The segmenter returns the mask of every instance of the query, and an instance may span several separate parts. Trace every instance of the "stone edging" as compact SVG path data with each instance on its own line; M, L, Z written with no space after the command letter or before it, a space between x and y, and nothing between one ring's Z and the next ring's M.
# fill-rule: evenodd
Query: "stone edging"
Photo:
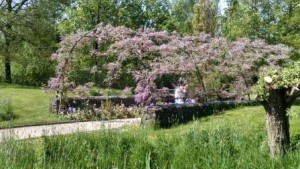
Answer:
M0 131L0 142L3 141L11 139L15 139L17 140L22 139L35 138L45 136L68 134L80 132L95 131L95 130L110 129L119 128L128 125L139 125L141 121L141 118L133 118L131 119L118 119L106 121L96 121L88 122L66 123L62 124L44 125L38 126L22 127L18 128L2 129Z

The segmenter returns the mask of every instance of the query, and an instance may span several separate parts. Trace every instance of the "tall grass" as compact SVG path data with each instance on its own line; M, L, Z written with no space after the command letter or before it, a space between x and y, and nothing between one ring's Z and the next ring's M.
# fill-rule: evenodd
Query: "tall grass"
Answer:
M62 137L44 138L42 141L43 148L41 149L42 153L37 153L34 147L27 142L19 143L14 142L6 143L1 147L0 160L3 168L9 168L98 168L161 168L260 168L258 169L267 168L297 168L300 164L298 161L300 154L299 150L295 150L285 157L274 159L270 159L266 148L265 134L262 132L254 133L247 136L239 135L234 129L226 128L221 128L210 131L190 131L182 135L174 136L172 139L160 136L153 141L149 141L146 134L135 135L126 133L126 134L115 132L106 132L95 134L79 134L67 137Z
M12 107L11 102L10 100L3 97L0 97L0 122L3 121L5 121L13 119L15 116L13 112L13 111Z
M99 131L91 133L79 133L71 135L45 137L37 139L18 141L13 140L0 143L0 168L92 168L127 168L131 169L150 168L166 169L197 168L210 168L208 169L233 168L265 169L274 168L299 168L300 164L300 138L299 133L300 121L297 115L300 111L300 106L295 106L289 113L294 114L290 120L291 124L292 146L291 150L286 156L274 158L269 158L263 108L259 106L253 107L244 107L209 116L187 124L178 126L170 129L157 129L153 126L124 128L115 130Z

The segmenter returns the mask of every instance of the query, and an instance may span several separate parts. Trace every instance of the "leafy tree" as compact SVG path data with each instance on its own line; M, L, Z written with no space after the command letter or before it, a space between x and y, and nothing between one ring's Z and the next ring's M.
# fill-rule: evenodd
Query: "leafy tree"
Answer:
M118 16L118 24L116 25L123 25L129 28L136 29L143 27L144 24L145 26L145 16L144 11L142 7L143 5L143 1L139 0L123 0L120 5L118 11L119 9Z
M171 10L171 16L169 20L168 21L167 30L172 31L177 31L178 33L185 34L192 34L193 32L192 20L193 18L193 8L196 3L196 0L175 0L177 1L173 2Z
M15 43L20 40L19 35L20 34L17 27L14 27L16 26L18 21L23 18L23 14L22 14L21 10L26 9L26 6L31 2L28 0L23 0L20 2L15 2L12 0L2 0L1 2L0 0L1 18L0 28L1 36L1 46L3 46L2 50L1 52L4 57L5 77L6 82L10 83L12 82L11 73L12 48Z
M193 25L193 29L194 33L200 32L204 32L213 36L216 34L217 27L217 23L218 7L219 1L203 0L199 0L197 4L194 5Z
M118 1L116 0L78 0L74 2L71 5L66 7L65 12L65 16L59 24L59 29L63 36L64 35L70 34L72 33L76 33L78 30L83 31L93 29L96 25L100 23L100 22L108 24L117 25L118 19L117 20L118 15L118 11L117 7Z
M282 17L280 23L279 21L279 26L278 30L280 30L280 42L291 46L297 49L300 49L300 44L299 40L300 34L300 5L298 1L294 0L288 0L286 1L285 12Z
M222 35L230 39L234 39L246 37L246 38L255 39L260 38L264 39L261 35L265 35L261 32L266 30L263 26L262 22L262 18L261 18L263 14L259 12L265 9L260 5L263 4L258 1L249 1L245 0L241 1L231 0L229 1L228 2L228 7L225 11L225 14L223 26Z
M222 26L222 36L223 36L229 39L235 39L239 37L244 37L244 33L247 26L247 24L245 24L242 28L241 26L244 18L243 14L244 14L240 4L238 0L231 0L227 2L228 6L225 12L225 14L224 19L223 17L224 22Z
M97 0L79 0L69 7L67 7L66 11L66 15L65 19L61 22L60 27L61 32L65 35L67 34L74 33L78 30L85 31L93 29L96 25L100 23L109 24L116 26L125 26L129 28L135 29L142 28L155 28L159 30L165 29L168 20L170 16L169 11L170 5L168 1L162 0Z
M142 6L144 6L145 9L144 10L145 15L144 16L145 19L144 28L154 28L157 30L164 30L168 29L166 27L167 22L170 18L170 6L169 1L165 0L144 0Z
M5 81L9 83L13 82L18 83L34 85L41 85L42 82L45 82L53 71L51 71L51 67L53 67L49 61L49 55L55 50L58 36L55 28L55 24L60 15L60 10L63 5L67 4L67 1L60 2L59 0L52 1L42 0L38 1L24 0L20 1L4 0L0 4L1 11L0 28L0 42L3 47L0 51L0 55L3 56L5 71ZM13 74L14 79L11 78Z
M253 1L243 0L239 1L235 0L229 0L227 9L225 10L225 14L222 18L223 22L221 31L222 36L231 39L243 38L244 37L252 39L263 39L267 42L271 44L283 43L293 47L299 50L298 39L300 38L294 38L299 36L299 2L292 0L271 0Z

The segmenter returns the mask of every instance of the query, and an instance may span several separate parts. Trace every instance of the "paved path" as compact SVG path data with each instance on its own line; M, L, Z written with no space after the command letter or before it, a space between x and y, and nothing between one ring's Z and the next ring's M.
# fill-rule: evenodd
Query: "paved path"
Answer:
M9 139L21 139L34 138L44 136L58 135L65 134L80 132L93 131L95 130L108 129L118 128L127 125L132 125L136 124L136 125L140 124L141 120L140 118L133 118L131 119L121 119L105 121L82 122L73 123L57 124L49 125L33 126L16 128L6 129L1 129L0 132L0 142Z

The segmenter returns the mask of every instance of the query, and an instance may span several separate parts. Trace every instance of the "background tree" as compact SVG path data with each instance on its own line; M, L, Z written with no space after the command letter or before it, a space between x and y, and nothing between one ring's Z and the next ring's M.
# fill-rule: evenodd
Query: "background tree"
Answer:
M227 2L228 7L225 10L225 15L223 18L224 22L222 25L222 36L223 36L229 39L235 39L239 37L243 37L243 33L245 32L244 27L248 27L247 26L246 24L242 26L241 26L243 22L244 17L243 14L244 14L241 6L238 0L231 0Z
M56 27L56 23L61 13L62 6L67 5L67 1L49 1L45 0L35 1L26 0L22 1L1 1L1 6L0 35L0 43L4 46L0 51L0 56L3 56L5 81L9 83L13 82L30 85L37 85L39 86L49 78L53 72L53 67L49 61L49 56L56 48L56 44L58 40L58 33Z
M66 7L65 11L65 15L61 22L59 24L59 29L62 34L63 35L67 35L72 33L76 33L78 31L84 31L93 29L95 26L101 22L107 24L109 24L116 25L118 21L117 17L118 15L118 8L117 10L118 1L116 0L76 0L78 1L74 1L71 5Z
M60 29L63 34L67 34L74 33L79 30L83 31L87 31L93 29L96 25L100 23L109 24L116 26L125 26L129 28L135 29L142 28L154 28L160 30L165 28L166 22L169 18L170 14L169 13L170 5L168 1L160 0L107 0L79 0L75 2L70 6L66 8L66 15L64 19L60 24Z
M203 0L199 0L194 6L194 11L193 20L192 25L193 23L193 29L194 33L200 32L204 32L213 36L216 34L217 26L218 7L219 1Z
M167 30L172 31L177 31L178 33L185 34L192 34L193 32L192 20L193 18L193 8L197 1L195 0L177 0L172 3L172 7L170 11L171 13L171 17L169 21L168 20L168 25Z
M229 0L227 4L228 6L225 10L224 16L222 18L221 34L222 36L232 40L245 37L253 40L258 38L266 40L267 43L274 44L282 43L290 46L296 49L300 49L299 48L297 41L299 34L299 2L292 0L286 0L282 1L278 0L271 0L253 1L243 0L239 1L233 0Z
M282 17L279 23L279 27L278 29L280 33L280 42L281 42L288 45L293 47L296 49L300 49L300 44L299 40L300 34L300 4L298 1L294 0L287 0L285 4L286 4L284 8L283 8L285 12L284 12Z
M168 0L144 0L142 6L143 9L144 7L144 17L145 19L144 28L154 28L157 30L167 30L166 26L170 17L170 4Z
M0 2L1 16L1 25L0 29L1 33L1 46L3 46L2 53L4 57L5 82L10 83L12 82L11 71L12 50L12 46L18 41L20 36L18 35L19 33L16 26L21 19L23 19L23 12L21 12L21 10L26 9L27 5L32 1L28 0L23 0L20 2L16 2L12 0L3 0Z

